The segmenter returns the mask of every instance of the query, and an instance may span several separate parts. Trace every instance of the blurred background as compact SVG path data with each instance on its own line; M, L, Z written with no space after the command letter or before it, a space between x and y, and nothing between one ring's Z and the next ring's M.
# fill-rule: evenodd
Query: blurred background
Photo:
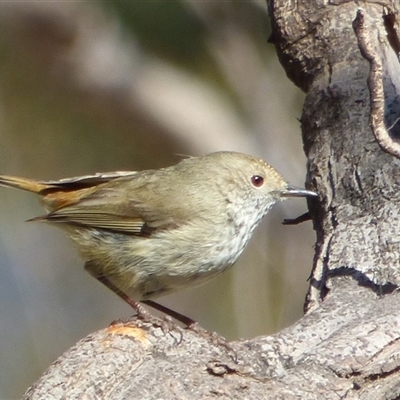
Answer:
M52 179L104 171L156 168L176 163L185 155L198 155L219 150L241 151L262 157L273 165L293 184L304 187L306 163L302 148L299 119L303 96L286 77L277 59L273 46L267 43L270 31L265 0L202 2L184 0L148 2L9 2L0 4L0 173L43 179ZM41 223L24 223L28 219L44 213L32 194L0 188L0 399L18 398L58 356L89 333L105 327L114 320L132 315L131 309L83 270L83 262L63 232ZM161 303L200 322L203 327L232 339L251 337L273 333L300 319L312 263L314 236L310 222L295 226L281 226L282 219L296 217L306 211L306 201L293 199L276 206L258 229L240 261L227 273L201 287L188 290L161 299Z

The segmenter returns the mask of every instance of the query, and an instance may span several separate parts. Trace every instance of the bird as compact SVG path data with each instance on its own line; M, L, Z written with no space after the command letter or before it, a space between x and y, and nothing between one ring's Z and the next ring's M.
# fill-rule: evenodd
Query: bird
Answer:
M294 187L286 182L276 170L263 160L243 153L221 151L196 157L189 157L174 165L165 168L139 171L120 171L44 181L4 175L0 175L0 185L24 190L37 195L48 214L28 220L47 222L63 229L75 244L85 262L85 269L135 309L139 317L145 319L148 313L140 302L167 313L188 326L194 321L152 300L187 287L201 284L225 271L235 263L247 244L254 230L273 204L288 197L317 197L315 192Z

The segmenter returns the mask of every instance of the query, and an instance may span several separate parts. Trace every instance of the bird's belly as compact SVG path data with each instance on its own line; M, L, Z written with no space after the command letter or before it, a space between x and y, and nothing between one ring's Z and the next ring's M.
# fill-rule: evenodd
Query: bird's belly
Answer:
M224 271L234 263L244 249L246 242L241 235L232 235L231 240L204 240L200 243L188 240L189 235L176 236L176 241L172 242L168 235L162 234L146 238L95 230L78 230L71 236L77 243L83 258L96 266L96 271L89 271L94 275L104 275L121 290L135 300L142 300L158 297L183 288L201 284ZM217 235L213 233L209 236L215 239Z

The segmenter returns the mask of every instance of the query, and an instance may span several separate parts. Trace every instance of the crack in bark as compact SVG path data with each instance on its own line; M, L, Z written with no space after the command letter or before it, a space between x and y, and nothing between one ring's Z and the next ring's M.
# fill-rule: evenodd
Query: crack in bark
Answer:
M357 282L359 286L364 287L371 289L374 293L380 297L384 295L390 294L397 290L398 286L390 282L383 284L379 284L375 282L362 272L358 270L353 267L346 266L342 266L334 269L329 270L326 274L326 278L330 278L347 276L353 278Z
M358 188L362 194L364 192L364 188L363 190L361 179L358 168L358 165L356 165L354 174L356 183Z
M328 209L329 210L332 227L334 229L338 226L338 222L335 213L335 208L332 204L334 197L335 199L336 193L336 189L333 171L334 167L333 168L334 163L331 162L332 156L332 148L331 150L331 154L328 163L328 180L330 184L331 191L331 195L330 202Z
M326 285L329 258L329 254L333 237L332 233L325 237L325 242L321 245L319 253L316 260L316 265L309 279L310 281L310 285L309 290L307 294L306 299L304 306L304 310L305 314L310 312L320 304L327 295L329 293L329 289Z

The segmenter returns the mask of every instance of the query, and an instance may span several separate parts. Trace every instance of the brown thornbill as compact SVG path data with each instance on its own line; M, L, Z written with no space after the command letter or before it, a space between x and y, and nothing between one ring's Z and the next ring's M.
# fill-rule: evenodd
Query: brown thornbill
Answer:
M26 190L37 194L49 214L32 220L50 222L64 229L76 244L84 260L86 270L134 307L142 318L146 313L139 301L165 311L162 306L149 300L182 288L202 283L224 271L236 261L248 242L254 229L275 202L291 196L317 196L314 192L295 188L286 183L276 170L262 160L244 154L231 152L218 152L203 156L188 158L171 167L137 172L115 172L64 179L57 181L40 181L8 176L0 176L0 185ZM190 323L175 312L169 315Z

